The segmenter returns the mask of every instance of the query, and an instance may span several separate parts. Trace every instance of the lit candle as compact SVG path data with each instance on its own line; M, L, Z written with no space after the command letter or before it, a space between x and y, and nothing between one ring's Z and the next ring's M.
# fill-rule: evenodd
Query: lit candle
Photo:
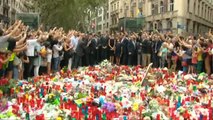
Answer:
M157 114L156 120L161 120L161 118L160 114Z

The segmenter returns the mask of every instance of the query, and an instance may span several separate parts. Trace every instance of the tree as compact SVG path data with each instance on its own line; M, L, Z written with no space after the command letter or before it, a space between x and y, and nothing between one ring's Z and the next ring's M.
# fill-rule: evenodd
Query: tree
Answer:
M35 6L39 8L40 12L41 22L45 25L53 27L62 27L66 30L73 29L84 31L85 25L85 19L87 15L89 15L90 12L95 12L97 8L102 6L108 0L35 0L34 3Z

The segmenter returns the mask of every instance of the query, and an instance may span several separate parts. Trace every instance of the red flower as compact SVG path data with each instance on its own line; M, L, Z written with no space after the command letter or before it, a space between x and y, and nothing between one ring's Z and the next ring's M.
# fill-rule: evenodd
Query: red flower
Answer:
M44 114L40 114L42 115L38 115L36 116L36 120L45 120Z

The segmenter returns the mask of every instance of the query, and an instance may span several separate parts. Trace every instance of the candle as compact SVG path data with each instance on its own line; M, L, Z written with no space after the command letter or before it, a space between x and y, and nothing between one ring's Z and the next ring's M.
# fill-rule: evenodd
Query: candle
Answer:
M211 108L213 107L209 108L209 120L213 120L213 108Z
M156 120L161 120L161 118L160 114L157 114Z

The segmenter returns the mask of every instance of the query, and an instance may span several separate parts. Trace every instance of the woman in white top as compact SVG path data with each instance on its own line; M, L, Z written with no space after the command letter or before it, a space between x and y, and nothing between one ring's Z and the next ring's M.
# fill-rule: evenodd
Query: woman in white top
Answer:
M54 45L53 46L53 68L54 72L58 72L60 63L60 57L59 52L62 51L63 48L60 42L56 41Z
M170 69L171 68L172 60L172 51L174 47L174 46L171 39L169 38L167 41L168 54L167 57L168 68Z
M52 54L53 56L52 51L50 43L48 46L47 44L47 73L50 74L51 72L51 68L52 56Z

